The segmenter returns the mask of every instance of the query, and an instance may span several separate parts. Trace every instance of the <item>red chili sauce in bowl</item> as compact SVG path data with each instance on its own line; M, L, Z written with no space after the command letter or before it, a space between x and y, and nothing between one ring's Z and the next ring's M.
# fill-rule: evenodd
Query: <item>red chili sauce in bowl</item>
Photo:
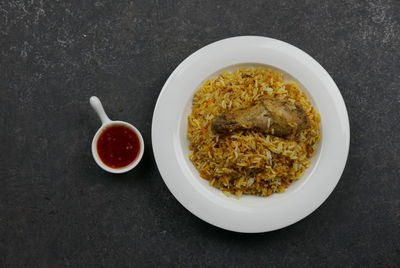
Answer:
M136 133L131 129L125 126L121 125L115 125L108 127L101 133L97 142L97 151L100 158L103 163L108 166L112 168L122 168L127 166L135 160L139 154L140 150L140 144L139 139Z

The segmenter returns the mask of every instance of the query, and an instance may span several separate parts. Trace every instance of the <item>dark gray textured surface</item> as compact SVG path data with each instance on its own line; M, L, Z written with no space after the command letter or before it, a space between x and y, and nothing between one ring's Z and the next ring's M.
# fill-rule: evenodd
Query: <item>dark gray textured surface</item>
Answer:
M199 266L224 267L286 267L399 267L400 263L400 175L400 140L399 135L400 77L400 1L395 1L215 1L21 1L5 0L0 3L0 201L0 267L79 267L146 266L195 267ZM208 43L236 35L259 35L281 39L301 48L321 63L337 82L348 108L351 127L351 145L348 162L342 178L334 192L322 206L310 216L295 225L270 233L251 235L233 233L216 228L198 219L183 208L168 191L157 170L152 154L150 137L152 112L161 87L172 70L188 55ZM95 165L90 153L90 141L100 123L87 103L90 95L100 96L111 118L129 121L142 130L147 148L139 168L122 176L107 174Z

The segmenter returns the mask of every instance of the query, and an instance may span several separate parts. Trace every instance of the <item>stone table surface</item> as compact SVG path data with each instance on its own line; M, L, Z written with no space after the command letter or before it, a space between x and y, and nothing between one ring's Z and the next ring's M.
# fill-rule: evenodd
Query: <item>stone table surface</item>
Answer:
M86 1L7 0L0 2L0 201L0 267L296 267L400 267L400 112L400 0L362 1L347 0L339 1L318 0L296 1L175 1L171 0L133 1L108 0ZM322 64L335 80L344 98L349 114L351 130L351 143L348 161L340 182L325 203L307 218L287 228L264 234L241 234L222 230L200 220L179 204L166 187L157 169L151 148L151 119L156 100L164 82L176 66L191 53L214 41L237 35L258 35L280 39L301 48ZM131 122L142 131L147 149L139 168L118 177L104 172L94 163L90 151L91 140L100 123L87 101L92 94L101 97L110 117Z

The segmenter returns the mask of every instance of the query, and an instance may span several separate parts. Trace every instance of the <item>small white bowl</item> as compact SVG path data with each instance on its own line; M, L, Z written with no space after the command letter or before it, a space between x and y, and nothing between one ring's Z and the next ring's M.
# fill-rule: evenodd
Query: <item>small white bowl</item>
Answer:
M111 173L117 173L115 174L123 173L127 172L136 167L140 161L143 155L144 151L144 143L143 138L141 134L137 128L130 124L126 122L122 121L111 121L105 112L103 107L100 101L95 95L90 98L90 103L92 107L100 118L102 125L98 130L95 135L93 139L91 148L93 157L96 163L104 170ZM138 155L135 160L128 165L124 167L120 168L112 168L103 163L99 156L97 149L97 143L100 136L103 131L108 128L116 125L121 125L126 127L134 131L138 138L140 147Z

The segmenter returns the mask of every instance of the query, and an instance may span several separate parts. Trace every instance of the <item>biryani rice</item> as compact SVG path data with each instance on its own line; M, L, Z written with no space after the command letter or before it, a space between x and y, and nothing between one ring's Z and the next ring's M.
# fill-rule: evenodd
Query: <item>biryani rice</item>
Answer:
M192 112L188 118L188 137L190 144L190 159L200 174L202 178L208 180L210 185L221 190L227 195L233 194L238 198L245 194L268 196L274 193L283 192L290 184L298 179L310 165L310 158L315 152L320 136L319 124L320 120L319 114L295 82L285 82L280 72L259 67L257 68L241 68L234 72L225 72L214 79L207 80L194 95L192 103ZM309 126L297 133L293 139L286 139L254 131L240 131L229 136L221 136L211 131L211 122L214 117L220 115L224 110L248 107L264 97L273 98L294 103L300 105L306 114L309 121Z

